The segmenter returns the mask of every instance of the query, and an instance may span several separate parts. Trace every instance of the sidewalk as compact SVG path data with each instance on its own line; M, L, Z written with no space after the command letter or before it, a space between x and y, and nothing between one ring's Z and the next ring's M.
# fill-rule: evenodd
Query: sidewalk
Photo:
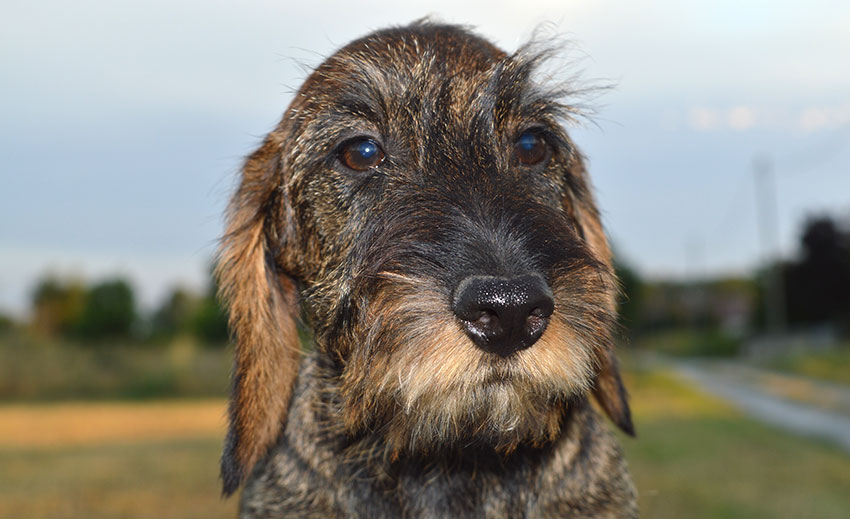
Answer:
M678 374L694 382L703 389L730 401L745 412L760 420L801 435L823 438L835 443L850 453L850 388L839 385L820 382L803 377L772 372L729 361L676 361L669 364Z

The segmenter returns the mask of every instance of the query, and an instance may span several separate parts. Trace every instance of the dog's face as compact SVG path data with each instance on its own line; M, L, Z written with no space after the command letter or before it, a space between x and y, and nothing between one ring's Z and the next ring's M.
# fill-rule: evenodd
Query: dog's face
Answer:
M241 184L230 207L228 232L223 241L219 272L238 345L230 433L222 464L226 491L232 491L275 438L284 419L297 367L298 341L294 323L300 301L319 350L337 366L334 399L340 407L340 426L352 436L367 430L381 436L392 453L421 453L479 442L506 453L521 443L539 445L556 438L570 400L593 390L605 411L624 429L632 430L627 405L611 349L615 286L608 249L580 156L560 123L571 113L560 92L537 85L531 76L542 55L523 50L511 56L458 27L418 24L405 28L382 31L353 42L329 58L306 80L279 126L245 165Z

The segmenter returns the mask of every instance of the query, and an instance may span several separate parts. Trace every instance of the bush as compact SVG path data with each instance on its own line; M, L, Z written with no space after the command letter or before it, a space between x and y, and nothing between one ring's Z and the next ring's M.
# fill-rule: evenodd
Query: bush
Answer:
M740 352L741 341L717 329L700 330L696 329L675 329L642 337L638 343L638 347L677 357L730 357L735 356Z
M88 344L75 341L39 339L22 333L12 332L0 337L0 401L25 401L95 399L126 399L224 397L227 391L232 361L232 351L225 348L203 348L189 337L154 346L127 342Z

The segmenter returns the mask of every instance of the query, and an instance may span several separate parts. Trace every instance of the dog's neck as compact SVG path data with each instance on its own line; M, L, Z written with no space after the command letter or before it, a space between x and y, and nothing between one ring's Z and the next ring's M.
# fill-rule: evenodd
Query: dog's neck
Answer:
M303 359L300 373L289 414L287 429L296 427L300 430L296 436L303 438L305 429L315 432L311 437L317 442L308 448L315 449L317 445L333 452L338 462L352 461L358 464L368 463L383 473L394 473L397 466L414 467L423 471L439 468L457 470L461 465L479 470L488 468L501 469L517 460L527 463L551 452L553 445L559 442L562 436L570 434L577 429L575 422L582 419L591 408L586 395L578 395L565 403L558 437L544 444L521 443L508 451L472 438L457 444L445 445L426 451L397 450L391 447L386 440L384 432L379 424L372 424L352 430L343 424L344 405L339 397L343 365L320 351L314 351Z
M315 352L304 359L284 432L277 443L249 476L242 498L242 517L481 517L485 512L488 517L635 517L633 488L616 442L585 398L577 399L565 415L560 435L549 444L541 447L521 445L511 453L500 453L485 445L471 445L423 455L401 454L393 459L377 431L347 432L341 425L339 403L333 400L339 373L323 354ZM360 508L350 510L342 503L357 503Z

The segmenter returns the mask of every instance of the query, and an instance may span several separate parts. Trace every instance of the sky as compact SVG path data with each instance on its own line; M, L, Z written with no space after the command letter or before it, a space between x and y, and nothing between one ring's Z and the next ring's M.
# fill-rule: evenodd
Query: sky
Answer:
M131 278L144 305L155 305L174 284L202 288L222 225L222 213L244 157L278 121L309 68L352 39L384 26L404 24L426 15L446 22L467 24L506 50L514 50L538 31L564 40L564 77L579 72L586 83L611 86L592 101L595 113L586 124L569 130L587 158L605 224L618 256L646 276L676 278L747 273L759 264L767 250L793 257L802 225L808 216L827 213L850 218L850 1L683 1L615 2L610 0L435 1L423 8L391 2L183 1L5 1L0 9L0 312L25 314L34 282L47 273L96 280L119 274ZM754 163L767 163L773 176L779 242L762 244L758 233Z

